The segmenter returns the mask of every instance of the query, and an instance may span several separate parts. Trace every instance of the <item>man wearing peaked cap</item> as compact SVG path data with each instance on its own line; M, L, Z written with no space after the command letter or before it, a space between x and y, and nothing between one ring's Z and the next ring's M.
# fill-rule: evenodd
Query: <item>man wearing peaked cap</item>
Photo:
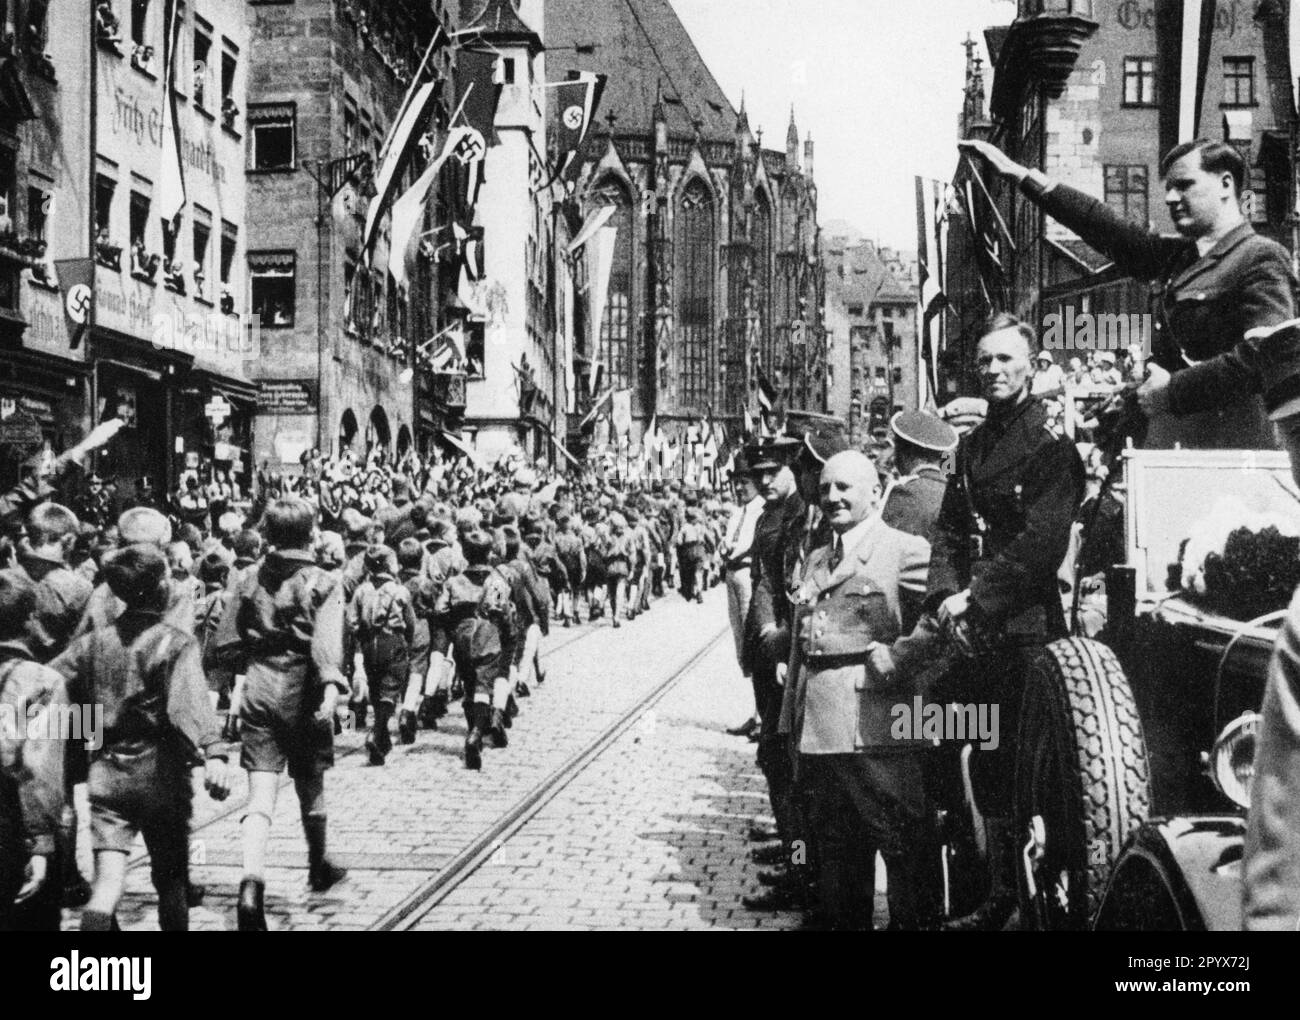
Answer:
M955 449L958 439L957 431L941 418L919 410L896 412L890 423L895 442L895 464L900 474L885 496L881 516L886 524L898 530L928 539L930 530L938 516L946 486L946 474L941 465L945 455Z
M745 658L752 668L751 678L760 720L757 761L767 783L777 836L784 846L783 860L789 861L795 841L806 838L796 797L794 770L787 739L778 729L782 692L779 668L789 660L792 607L789 595L807 520L807 510L791 467L805 448L799 440L780 435L764 439L744 450L755 487L766 504L754 527L751 558L752 593L745 628ZM746 908L758 910L791 909L800 906L804 895L793 867L771 891L756 897L744 898ZM761 839L769 835L756 827L751 834Z

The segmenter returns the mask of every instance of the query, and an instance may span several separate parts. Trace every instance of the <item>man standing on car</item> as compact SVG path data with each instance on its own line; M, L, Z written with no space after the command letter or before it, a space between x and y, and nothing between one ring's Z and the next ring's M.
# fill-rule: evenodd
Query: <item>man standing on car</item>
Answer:
M985 821L991 882L990 897L975 912L948 925L953 930L983 930L1004 928L1016 905L1015 861L1022 834L1012 831L1011 818L1017 718L1023 682L1023 652L1067 633L1056 576L1068 547L1071 526L1084 491L1084 467L1072 442L1052 430L1042 403L1030 395L1032 355L1037 341L1031 328L1010 314L997 313L985 324L976 351L982 394L988 403L988 418L959 441L953 473L930 536L932 546L924 615L913 634L895 644L892 656L882 646L872 658L878 671L912 673L947 645L963 652L931 700L998 704L1001 733L998 747L974 753L972 775L975 797Z
M1288 450L1300 449L1300 329L1268 331L1295 317L1297 284L1288 251L1277 242L1258 236L1240 211L1247 170L1240 154L1229 144L1199 139L1179 144L1161 160L1166 202L1178 237L1165 236L1128 221L1100 201L1014 162L997 148L982 141L962 141L961 150L982 157L997 173L1017 181L1025 197L1107 256L1134 279L1154 281L1154 331L1148 375L1137 392L1151 425L1144 445L1152 448L1274 448L1277 444L1269 421L1276 423Z

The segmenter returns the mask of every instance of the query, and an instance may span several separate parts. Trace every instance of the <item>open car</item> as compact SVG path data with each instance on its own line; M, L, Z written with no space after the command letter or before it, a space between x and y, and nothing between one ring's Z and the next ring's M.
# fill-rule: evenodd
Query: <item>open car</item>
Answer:
M1035 655L1028 670L1020 719L1013 817L1022 852L1018 870L1021 925L1037 929L1220 930L1240 928L1240 869L1258 712L1274 639L1286 604L1242 620L1181 589L1177 573L1181 545L1220 493L1228 493L1255 514L1288 520L1300 519L1300 502L1285 453L1259 451L1130 449L1122 453L1125 562L1106 570L1104 626L1094 638L1081 635L1076 612L1073 636L1052 642Z

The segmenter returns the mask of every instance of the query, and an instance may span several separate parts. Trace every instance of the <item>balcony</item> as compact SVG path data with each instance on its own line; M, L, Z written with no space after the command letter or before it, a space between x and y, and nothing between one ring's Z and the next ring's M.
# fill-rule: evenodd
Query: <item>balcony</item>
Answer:
M1027 88L1038 81L1050 97L1059 97L1063 92L1083 45L1100 27L1092 17L1092 5L1074 0L1032 0L1021 3L1017 19L1008 27L1006 37L998 53L990 107L994 116L1004 121L1013 120Z

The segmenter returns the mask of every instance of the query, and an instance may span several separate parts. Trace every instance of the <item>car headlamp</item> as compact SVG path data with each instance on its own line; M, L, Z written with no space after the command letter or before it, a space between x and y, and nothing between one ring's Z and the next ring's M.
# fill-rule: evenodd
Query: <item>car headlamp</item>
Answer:
M1250 804L1251 788L1254 776L1254 763L1260 717L1257 712L1247 711L1227 725L1217 739L1209 757L1209 775L1218 790L1240 807L1248 808Z

